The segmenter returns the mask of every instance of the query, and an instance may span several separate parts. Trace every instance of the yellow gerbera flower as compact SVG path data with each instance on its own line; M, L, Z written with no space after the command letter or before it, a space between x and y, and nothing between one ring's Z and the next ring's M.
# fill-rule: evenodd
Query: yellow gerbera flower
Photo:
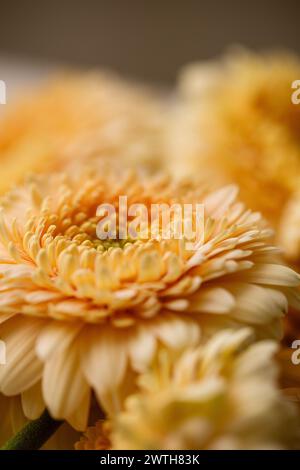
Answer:
M235 331L225 330L216 334L206 345L185 353L175 364L163 350L156 367L140 379L142 391L126 400L126 409L117 416L113 426L111 440L113 449L248 449L293 448L299 446L300 430L296 408L281 395L276 385L277 369L272 357L277 344L269 339L254 343L250 328Z
M231 186L211 193L184 183L180 185L166 179L148 178L98 166L87 172L82 170L71 176L57 174L42 176L18 188L3 198L0 225L0 339L5 341L7 349L7 365L0 365L0 392L8 396L21 395L25 415L32 419L38 415L45 404L54 418L66 420L77 429L84 430L86 426L92 388L103 407L110 413L120 410L124 396L134 388L134 377L149 365L159 343L177 351L194 344L208 337L218 328L229 325L238 329L244 324L255 326L262 337L279 336L281 328L281 319L290 299L296 306L299 302L293 287L299 284L299 275L282 264L277 251L268 241L270 234L259 214L247 210L236 199L237 189ZM106 202L118 208L120 194L128 196L128 204L141 203L148 207L155 203L202 203L204 207L203 236L193 251L188 251L184 239L162 239L161 235L135 240L101 240L95 235L100 216L96 215L98 206Z
M241 197L251 209L261 211L275 227L280 226L283 209L299 186L300 174L300 106L292 103L292 84L300 75L300 62L298 58L285 54L257 54L244 51L238 51L227 56L219 62L189 66L184 70L179 82L179 99L170 132L171 167L180 174L201 172L205 171L222 181L238 183L241 189ZM283 235L284 239L292 235L290 226L284 223L280 229L289 233ZM291 248L287 247L290 255L297 255L294 244Z
M98 155L108 157L119 157L133 165L142 163L154 169L160 159L160 138L163 109L163 103L145 87L129 84L112 75L98 72L86 73L73 72L59 77L22 97L6 107L0 127L0 160L1 164L0 189L1 194L23 180L25 174L60 168L70 160Z

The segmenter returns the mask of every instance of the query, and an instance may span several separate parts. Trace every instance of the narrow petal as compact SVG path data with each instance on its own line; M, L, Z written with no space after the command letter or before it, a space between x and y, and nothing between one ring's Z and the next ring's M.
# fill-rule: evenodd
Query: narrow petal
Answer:
M133 337L130 343L130 355L132 367L138 372L142 372L148 367L152 360L156 349L156 340L155 336L152 331L145 327L140 327Z
M43 398L41 386L41 381L34 385L34 386L22 393L21 399L22 403L23 410L26 417L31 420L37 419L42 413L45 407L45 403Z
M90 408L90 403L91 393L90 389L88 389L80 404L73 414L66 418L68 422L74 429L83 431L86 429L86 425L88 421L89 414Z
M227 288L233 293L236 298L236 306L231 316L241 321L247 322L251 324L266 324L271 322L275 319L280 319L287 310L288 306L287 299L283 293L274 289L251 284L241 283L237 283Z
M41 378L43 365L37 357L35 353L35 344L40 331L44 323L42 320L32 318L28 319L17 316L2 324L0 328L0 336L6 345L6 364L0 366L0 388L3 393L10 396L19 394L31 387Z
M229 185L213 193L205 198L204 202L205 212L210 216L214 218L221 218L226 212L230 206L235 200L238 193L238 188L234 185Z
M217 287L210 288L204 288L196 295L191 297L189 306L188 311L193 312L200 312L218 314L224 314L230 312L234 308L235 304L235 299L233 295L227 290L223 288Z
M83 332L81 338L81 349L82 367L87 381L95 390L101 400L101 395L116 389L122 380L124 376L127 363L127 352L126 347L123 341L123 336L126 332L120 332L115 331L111 328L97 327L88 327Z
M158 338L166 345L174 349L180 350L186 347L191 347L199 342L200 334L200 329L198 324L187 317L186 319L179 316L165 314L162 318L156 321L154 328L154 330Z
M82 324L79 322L62 322L53 321L47 324L40 334L36 346L36 352L39 358L44 361L59 350L61 351L68 347L71 342L77 335L82 327Z
M277 264L257 264L250 269L245 275L247 279L251 282L263 284L285 286L298 286L300 283L300 275L298 274L289 267Z
M74 342L66 349L53 355L46 361L45 366L42 385L43 395L47 406L50 412L55 419L67 419L76 412L86 414L85 408L81 410L80 406L83 402L88 393L89 387L85 379L80 367L79 345Z

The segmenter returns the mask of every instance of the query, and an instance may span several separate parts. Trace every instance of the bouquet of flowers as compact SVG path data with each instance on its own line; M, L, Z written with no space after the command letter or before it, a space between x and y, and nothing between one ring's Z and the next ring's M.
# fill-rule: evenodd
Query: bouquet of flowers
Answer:
M295 449L300 448L300 274L300 105L293 103L293 82L300 77L300 59L285 53L259 55L239 49L216 61L189 65L180 74L172 100L162 93L103 72L70 72L18 99L6 112L0 128L0 408L1 417L0 438L2 449Z

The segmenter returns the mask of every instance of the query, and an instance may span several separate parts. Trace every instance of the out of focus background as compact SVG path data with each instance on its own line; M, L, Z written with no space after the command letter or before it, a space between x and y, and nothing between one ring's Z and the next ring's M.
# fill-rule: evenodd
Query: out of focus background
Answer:
M283 48L300 52L299 30L300 0L252 0L247 2L238 0L138 0L22 0L9 0L0 2L0 79L7 81L10 91L46 76L51 70L64 65L89 66L102 66L110 68L129 77L163 85L168 85L172 83L178 70L183 64L195 60L211 58L221 54L231 44L242 44L256 50L275 48Z

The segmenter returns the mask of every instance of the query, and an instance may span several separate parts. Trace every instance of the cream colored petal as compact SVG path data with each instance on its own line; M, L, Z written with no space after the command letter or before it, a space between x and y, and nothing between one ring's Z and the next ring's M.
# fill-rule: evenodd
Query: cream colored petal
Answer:
M222 357L231 356L238 352L241 348L245 348L253 340L254 336L253 330L250 328L243 328L236 331L229 330L224 330L218 333L210 339L205 348L201 366L201 372L206 371L212 368L214 370L218 366L218 362Z
M164 303L164 307L169 310L177 312L186 311L188 310L189 305L189 301L186 299L178 299L174 300L167 302Z
M80 356L79 345L73 342L70 346L61 352L59 351L48 359L45 364L42 385L43 395L47 406L52 416L56 419L67 419L77 411L85 415L86 411L84 407L81 411L80 406L88 393L89 387L85 379L80 366Z
M148 367L152 360L156 349L156 338L153 332L147 326L139 327L137 331L130 342L129 350L132 367L138 372L142 372Z
M203 403L207 402L212 401L223 394L226 390L226 384L224 380L220 377L215 377L214 376L205 378L201 383L201 387L198 383L192 383L186 386L183 401L195 402L199 402L199 401ZM180 404L180 397L178 401Z
M42 394L41 381L34 385L34 386L22 393L21 400L24 413L27 418L31 420L37 419L42 413L45 407L45 403Z
M284 313L286 313L288 306L287 299L283 293L274 289L243 283L238 283L227 288L236 296L236 305L234 310L230 315L238 320L247 322L251 324L266 324L282 317Z
M221 218L226 212L230 206L235 200L238 193L238 188L234 185L229 185L213 193L204 199L204 203L205 213L214 218Z
M251 345L237 360L235 368L235 377L240 380L249 376L254 376L257 381L260 375L261 378L267 382L267 378L276 378L278 371L277 364L270 359L274 356L278 349L278 344L274 341L270 340L267 340Z
M185 319L180 316L164 314L162 318L156 321L155 325L154 330L158 338L166 345L174 349L182 349L186 347L190 347L198 343L200 338L200 329L199 325L188 317Z
M264 284L272 285L287 286L298 286L300 283L300 275L298 274L290 268L286 266L275 264L257 264L251 268L245 275L249 282Z
M200 312L218 314L224 314L230 312L234 308L235 304L235 299L233 295L227 290L223 288L219 287L213 287L211 288L204 288L199 291L199 293L191 297L190 302L188 309L191 312Z
M293 288L285 288L284 287L283 292L287 298L288 302L289 305L297 310L300 310L300 291L298 288L297 290Z
M82 430L83 432L86 428L86 425L88 421L88 416L89 418L91 392L89 388L84 396L82 401L77 408L74 413L67 418L67 420L72 427L77 430Z
M115 390L122 380L125 372L128 356L128 346L123 339L127 333L123 330L120 332L108 327L86 327L81 336L81 362L83 371L87 381L95 390L100 400L101 395Z
M158 280L161 277L163 269L163 265L161 257L158 253L154 252L146 253L141 256L139 267L139 271L138 278L140 282L149 282Z
M79 322L62 322L53 321L48 323L45 327L41 332L37 341L36 348L36 352L39 358L44 361L48 359L52 354L57 352L62 351L69 346L72 341L78 334L83 325Z
M54 301L63 297L62 296L59 292L53 292L45 290L37 290L27 294L25 297L25 300L30 303L36 304L41 303Z
M11 319L0 326L0 336L6 345L6 364L0 366L0 388L2 392L7 395L16 395L26 390L34 385L40 378L42 374L42 364L35 354L35 344L40 331L44 324L42 320L32 318L26 319L19 316Z
M10 398L9 405L10 422L11 422L13 434L15 434L26 424L27 420L24 414L21 402L21 396L18 396Z

